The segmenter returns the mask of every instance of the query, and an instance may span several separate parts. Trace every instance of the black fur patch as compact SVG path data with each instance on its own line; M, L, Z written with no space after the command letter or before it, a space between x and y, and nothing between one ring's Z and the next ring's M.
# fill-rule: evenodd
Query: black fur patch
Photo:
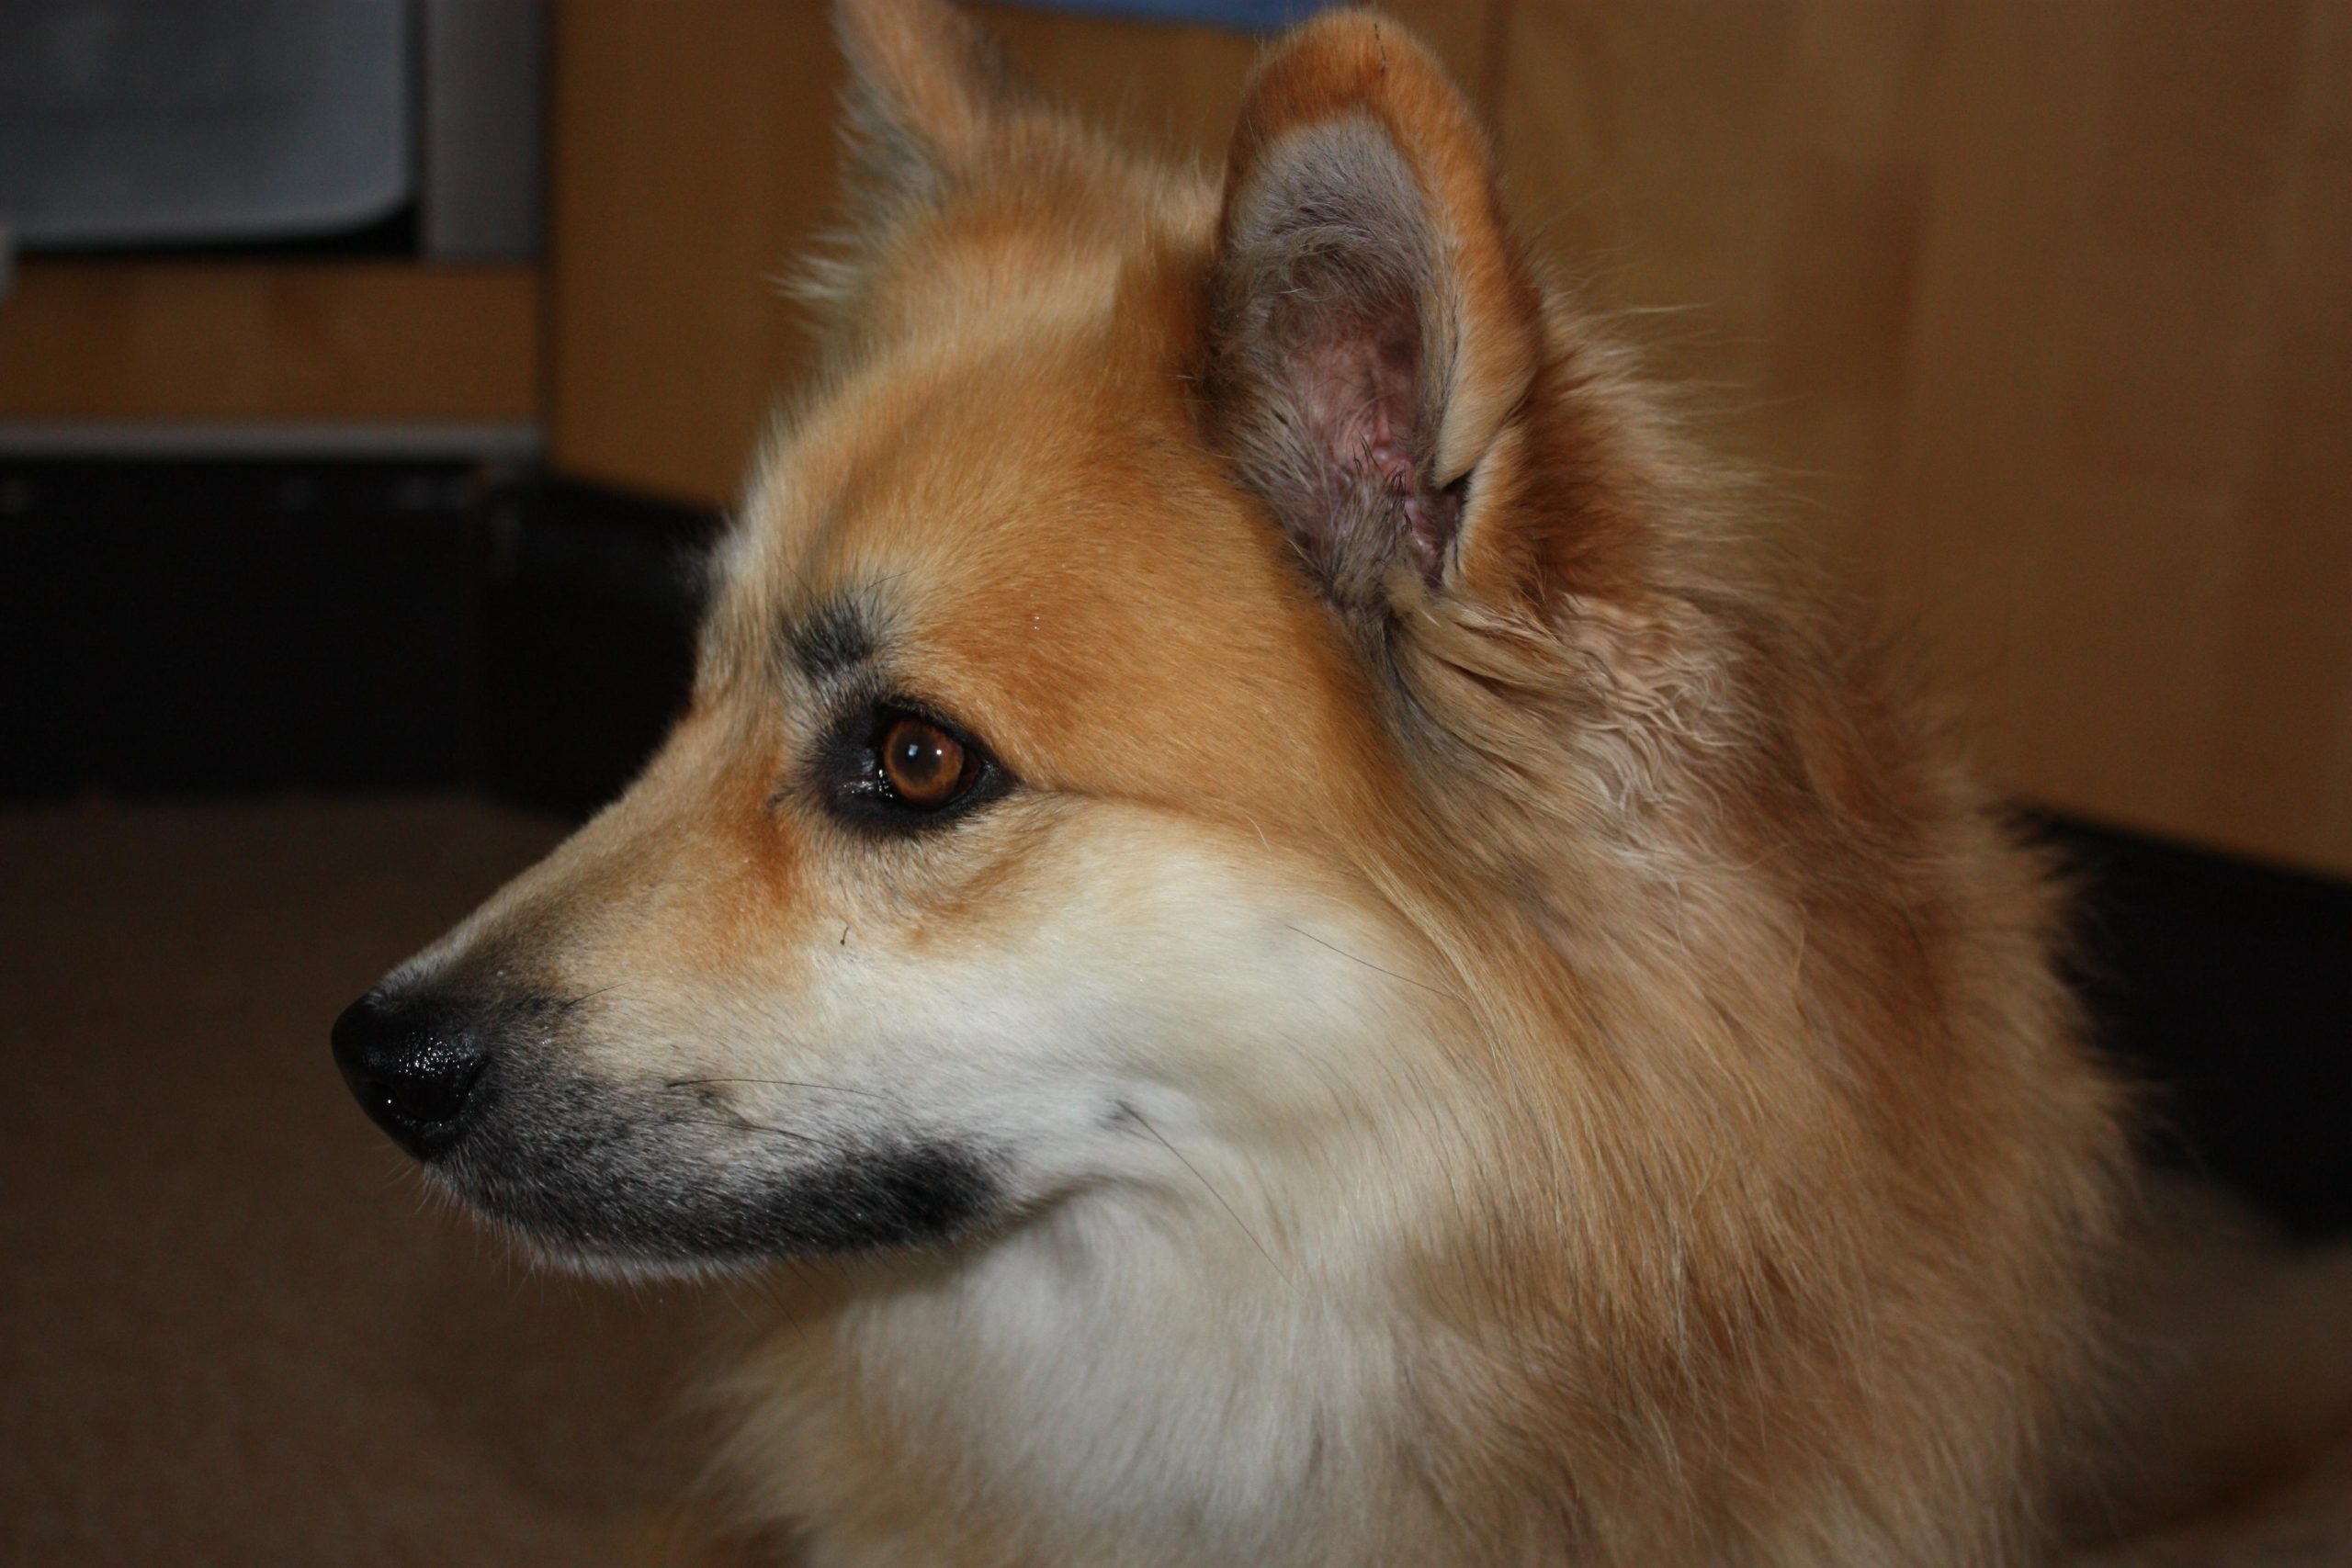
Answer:
M870 661L876 652L877 639L871 623L854 604L845 599L834 598L820 605L788 633L787 641L795 660L811 680L822 680L846 673Z
M821 1169L774 1194L760 1214L757 1232L775 1252L834 1254L886 1247L918 1246L949 1240L974 1228L995 1206L998 1184L984 1164L967 1150L949 1142L919 1142L875 1151Z
M968 1141L935 1133L878 1129L855 1133L765 1127L730 1119L724 1107L695 1097L571 1078L507 1080L473 1131L435 1169L472 1207L543 1240L595 1254L650 1263L749 1262L943 1244L984 1227L1001 1206L998 1162Z

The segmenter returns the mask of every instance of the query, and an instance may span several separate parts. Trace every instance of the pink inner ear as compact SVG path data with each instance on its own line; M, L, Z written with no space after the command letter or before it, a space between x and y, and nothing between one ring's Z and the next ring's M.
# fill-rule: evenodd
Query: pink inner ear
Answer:
M1209 407L1239 461L1241 477L1265 497L1336 604L1374 615L1391 608L1391 569L1405 560L1438 587L1453 549L1462 498L1435 469L1448 368L1425 357L1453 353L1454 333L1428 331L1453 300L1421 185L1385 126L1367 114L1322 121L1284 137L1241 174L1227 210L1213 286L1216 321L1211 353Z
M1347 323L1352 330L1320 335L1306 345L1294 363L1297 395L1322 471L1320 489L1328 504L1320 523L1331 530L1371 520L1350 515L1363 502L1378 498L1401 510L1404 545L1422 576L1435 582L1452 537L1456 511L1443 495L1432 493L1416 454L1419 347L1409 310L1385 320L1359 316Z

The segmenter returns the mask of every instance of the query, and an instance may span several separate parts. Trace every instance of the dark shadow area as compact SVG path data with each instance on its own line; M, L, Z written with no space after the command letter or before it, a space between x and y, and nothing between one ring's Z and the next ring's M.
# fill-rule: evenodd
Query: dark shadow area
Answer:
M485 574L483 693L489 716L482 783L502 799L579 817L613 797L648 758L685 701L691 684L695 630L700 620L707 555L720 522L708 513L577 485L555 483L516 499L489 521L492 543Z
M0 577L0 706L10 716L11 745L0 750L0 800L53 800L95 791L129 797L235 795L292 788L337 793L484 788L513 803L578 815L613 795L656 743L687 693L703 556L718 528L708 514L540 479L535 473L460 462L92 460L0 463L0 519L11 555Z
M2152 1096L2152 1149L2163 1161L2220 1179L2306 1236L2352 1230L2352 886L2083 822L2045 817L2042 823L2082 882L2075 978L2102 1043L2144 1078Z
M92 461L0 465L0 516L9 557L0 574L0 702L11 716L12 744L0 750L0 795L45 799L96 789L129 795L210 795L277 788L401 790L458 787L480 772L482 542L489 476L462 464Z

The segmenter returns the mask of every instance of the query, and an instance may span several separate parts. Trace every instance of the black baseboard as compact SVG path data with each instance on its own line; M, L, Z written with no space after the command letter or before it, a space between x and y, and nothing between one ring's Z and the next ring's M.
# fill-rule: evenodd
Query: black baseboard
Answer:
M544 482L528 498L516 497L492 518L485 584L483 691L488 724L482 784L502 797L578 817L612 798L650 756L685 702L691 685L695 630L700 619L707 558L720 524L712 514L577 485Z
M0 750L0 799L51 799L96 790L128 796L481 787L519 803L576 815L611 796L657 742L686 693L701 556L717 528L710 515L544 480L534 473L459 462L64 460L0 462L0 519L12 557L0 575L0 708L9 715L11 742Z
M9 556L0 574L0 698L11 739L0 751L0 796L38 799L99 788L126 795L210 795L299 786L330 790L452 787L481 772L483 474L462 464L62 461L0 465L0 517Z
M0 516L13 557L0 575L0 695L10 739L0 750L0 799L42 799L96 790L129 795L464 788L577 817L613 795L648 756L684 699L712 515L539 478L451 463L0 463ZM2078 979L2105 1047L2149 1087L2159 1155L2208 1170L2308 1234L2352 1229L2352 888L2074 820L2047 818L2041 826L2077 866L2084 884Z

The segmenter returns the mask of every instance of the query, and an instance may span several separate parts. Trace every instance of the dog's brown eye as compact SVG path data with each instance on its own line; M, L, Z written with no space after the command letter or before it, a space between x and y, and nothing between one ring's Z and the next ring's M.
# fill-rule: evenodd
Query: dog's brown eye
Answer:
M885 698L869 707L842 713L814 755L810 780L837 818L860 829L882 834L926 832L942 828L1010 793L1018 783L981 741L947 718L930 715L917 703Z
M968 769L965 746L938 726L917 716L900 716L888 727L879 752L883 775L900 802L917 810L936 810L951 803L961 791Z

